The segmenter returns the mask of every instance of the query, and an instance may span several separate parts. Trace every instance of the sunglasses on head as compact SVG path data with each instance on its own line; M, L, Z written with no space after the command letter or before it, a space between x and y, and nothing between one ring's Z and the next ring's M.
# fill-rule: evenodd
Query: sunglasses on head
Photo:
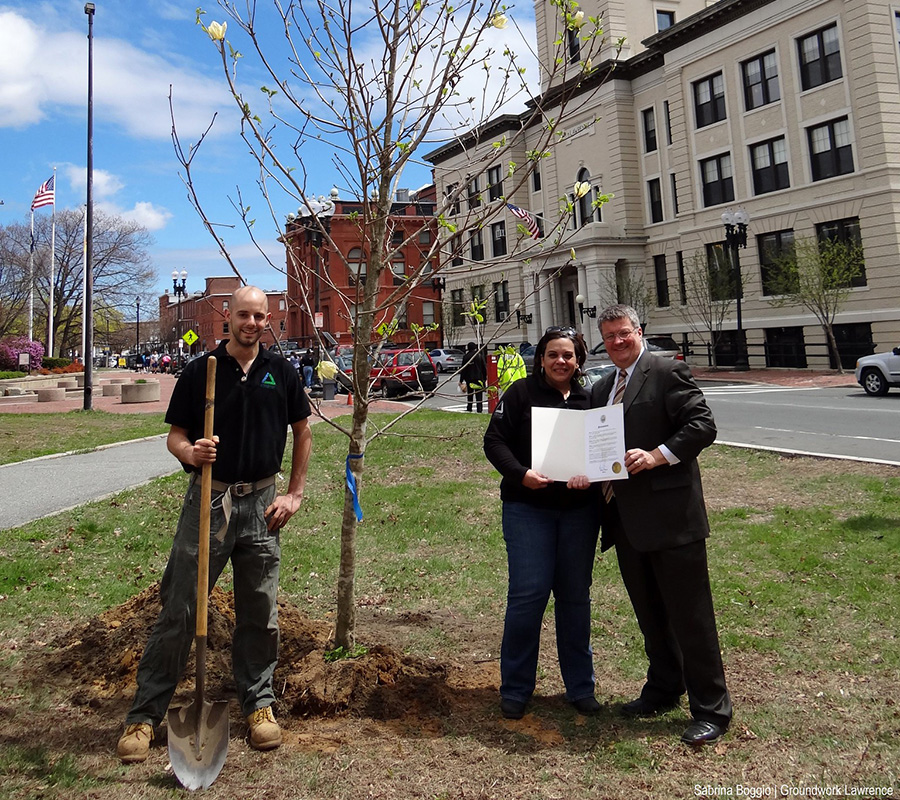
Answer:
M568 326L552 326L545 329L545 334L556 333L560 333L566 335L576 335L576 331L574 327Z

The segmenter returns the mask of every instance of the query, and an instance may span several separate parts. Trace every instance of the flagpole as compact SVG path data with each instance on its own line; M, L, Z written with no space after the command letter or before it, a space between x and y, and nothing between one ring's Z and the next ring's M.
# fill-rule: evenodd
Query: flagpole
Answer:
M86 255L85 264L86 280L85 303L85 333L83 410L92 411L93 377L93 195L93 19L95 11L95 3L85 3L84 11L88 18L88 62L87 146L86 239Z
M32 206L31 213L31 237L29 267L29 299L28 322L28 340L33 342L34 280L34 210Z
M87 228L87 206L85 206L85 211L83 223L83 264L82 287L82 326L81 349L82 362L84 361L84 357L86 341L87 321Z
M56 189L55 182L56 168L54 165L54 173L53 184L54 186L52 220L51 247L50 282L49 289L48 330L48 345L47 349L48 355L52 358L54 354L54 308L55 286L55 199Z

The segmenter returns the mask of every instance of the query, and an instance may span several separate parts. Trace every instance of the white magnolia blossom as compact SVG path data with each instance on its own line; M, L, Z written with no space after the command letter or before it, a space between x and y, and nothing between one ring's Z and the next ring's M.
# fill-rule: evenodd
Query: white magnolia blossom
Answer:
M500 13L495 13L490 19L490 24L494 27L498 29L506 29L508 22L508 18L504 14Z
M573 27L580 28L584 23L584 18L585 16L584 11L580 10L574 14L572 19L573 21Z
M576 252L574 248L574 247L570 249L570 257L572 261L576 261Z
M580 199L586 195L591 191L590 183L586 182L576 182L574 185L574 192L576 199Z
M214 21L209 24L206 30L211 40L216 41L224 40L227 27L227 22L219 23Z

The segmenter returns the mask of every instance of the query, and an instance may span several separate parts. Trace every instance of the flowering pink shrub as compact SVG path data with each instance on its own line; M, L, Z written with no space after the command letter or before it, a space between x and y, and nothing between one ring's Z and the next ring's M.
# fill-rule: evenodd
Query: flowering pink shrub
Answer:
M41 342L29 340L27 336L10 336L0 341L0 370L19 370L18 359L19 353L26 352L31 354L31 370L40 368L45 349Z

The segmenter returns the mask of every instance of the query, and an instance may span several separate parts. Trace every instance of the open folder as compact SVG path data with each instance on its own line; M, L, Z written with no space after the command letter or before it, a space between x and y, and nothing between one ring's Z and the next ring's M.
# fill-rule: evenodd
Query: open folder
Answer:
M591 482L624 479L629 477L624 465L625 450L623 405L619 404L601 407L587 411L537 407L532 407L532 469L556 481L566 481L577 475L586 475Z

